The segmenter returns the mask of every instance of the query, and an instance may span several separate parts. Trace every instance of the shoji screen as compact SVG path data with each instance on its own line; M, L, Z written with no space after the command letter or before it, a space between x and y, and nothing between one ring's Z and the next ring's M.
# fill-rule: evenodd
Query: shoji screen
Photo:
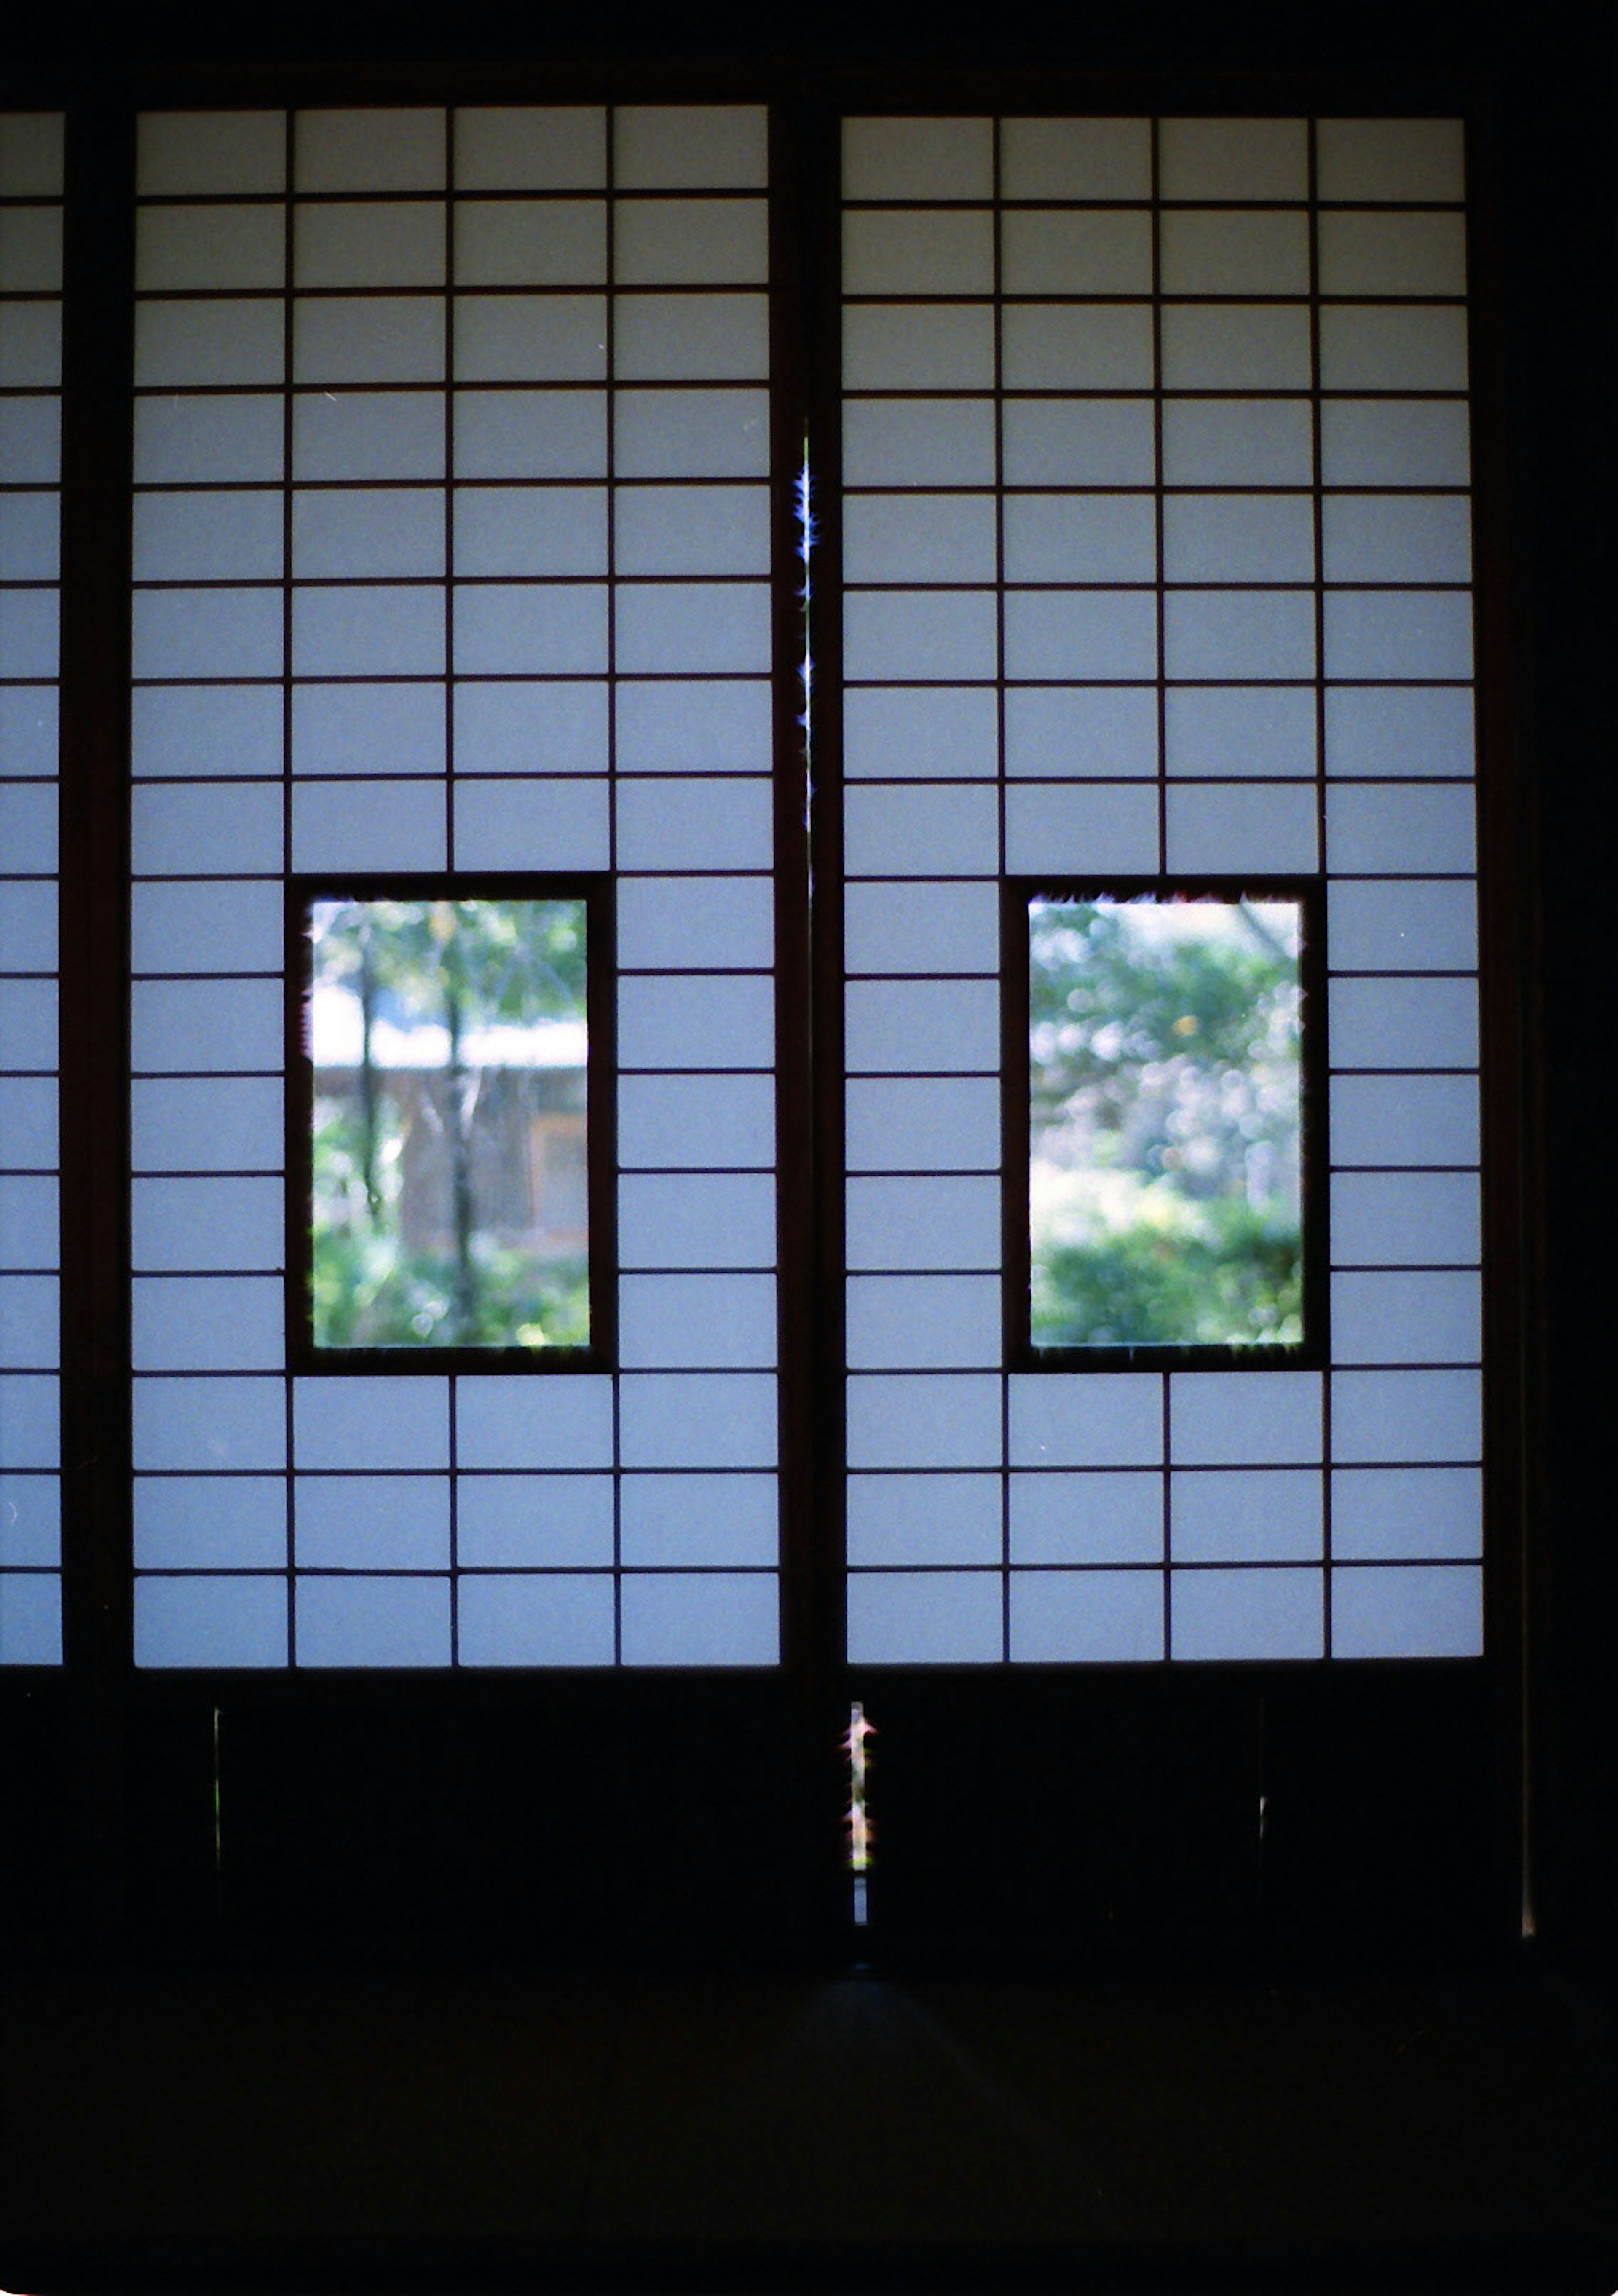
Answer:
M1472 1654L1481 1647L1479 1152L1463 156L1459 124L1445 120L866 119L845 123L843 401L850 1654L856 1661L1149 1660ZM1088 879L1324 875L1326 886L1329 1057L1329 1193L1331 1348L1327 1369L1006 1371L1002 1361L999 880L1044 872Z
M62 135L57 114L0 114L0 1663L55 1664L62 1655L59 1532L56 820Z
M133 1062L136 1659L146 1666L769 1664L777 1652L776 1286L766 119L761 109L582 108L157 114L142 122L137 290ZM619 1364L595 1374L288 1374L284 1339L283 886L288 872L613 872L617 916Z

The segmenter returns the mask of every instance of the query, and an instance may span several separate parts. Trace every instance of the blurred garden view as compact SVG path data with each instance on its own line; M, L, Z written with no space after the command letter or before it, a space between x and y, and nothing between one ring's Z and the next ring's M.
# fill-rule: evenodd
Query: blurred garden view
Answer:
M312 964L306 1025L312 1068L312 1312L316 1347L575 1347L589 1342L586 968L586 905L583 899L316 899L308 912Z
M1302 1338L1301 905L1295 901L1160 897L1030 901L1030 969L1031 1339L1035 1347L1297 1345Z

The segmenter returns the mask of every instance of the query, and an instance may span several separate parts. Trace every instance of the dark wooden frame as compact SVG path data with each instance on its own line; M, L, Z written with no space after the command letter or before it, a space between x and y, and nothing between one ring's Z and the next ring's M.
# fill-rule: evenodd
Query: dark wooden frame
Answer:
M63 998L76 1046L64 1064L66 1230L75 1277L64 1288L69 1543L67 1666L16 1682L26 1716L62 1711L49 1771L70 1780L74 1856L56 1865L46 1923L95 1927L110 1943L134 1935L120 1890L163 1868L159 1897L190 1900L219 1743L227 1782L243 1729L277 1732L313 1752L333 1720L396 1713L454 1735L459 1718L540 1711L609 1736L629 1761L638 1732L665 1733L712 1697L735 1723L731 1688L661 1675L557 1685L418 1676L378 1679L133 1677L128 1655L127 1296L119 990L124 882L120 775L125 718L130 102L162 108L240 102L775 100L771 136L793 162L771 191L774 243L794 258L772 264L772 347L791 385L776 402L777 438L809 418L818 492L815 652L822 697L838 689L837 548L835 141L838 111L1463 111L1476 123L1488 103L1451 73L1412 80L1377 70L1284 72L1260 86L1202 71L801 66L395 62L150 68L81 111L73 80L69 188L64 791L69 888L89 928L64 949ZM776 823L816 871L812 935L801 889L779 891L777 1006L798 1016L782 1043L783 1173L794 1172L800 1208L782 1234L783 1365L816 1372L797 1405L784 1393L784 1678L794 1691L775 1721L793 1740L798 1819L818 1846L794 1885L821 1891L821 1942L839 1949L836 1729L855 1688L891 1726L875 1751L875 1792L889 1795L883 1865L896 1854L900 1809L940 1816L939 1775L956 1809L995 1714L1044 1712L1048 1771L1097 1697L1121 1702L1103 1740L1131 1738L1130 1714L1166 1716L1203 1689L1249 1713L1287 1709L1313 1718L1287 1757L1271 1726L1269 1765L1286 1759L1305 1806L1343 1787L1345 1844L1319 1871L1343 1870L1349 1842L1385 1840L1389 1808L1419 1805L1428 1762L1406 1763L1411 1748L1488 1744L1502 1855L1460 1929L1497 1941L1515 1934L1520 1901L1525 1655L1492 1666L1481 1706L1474 1666L1175 1669L1124 1680L1112 1669L1076 1685L1060 1669L848 1669L842 1667L836 1463L842 1450L840 979L838 728L823 698L817 726L813 816L804 824L799 753L776 787ZM1480 447L1480 613L1494 641L1484 791L1488 1086L1497 1182L1488 1203L1492 1345L1508 1350L1489 1406L1496 1460L1524 1463L1490 1575L1491 1616L1510 1624L1528 1549L1511 1516L1539 1521L1537 1365L1515 1352L1523 1262L1538 1235L1524 1200L1519 1037L1534 1018L1500 1015L1526 977L1507 942L1529 861L1508 766L1498 654L1509 620L1499 541L1507 511L1498 450ZM929 1929L946 1956L1003 1953L1041 1929L1039 1908L1001 1889L993 1908L970 1890L936 1923L911 1889L908 1917L877 1924L891 1953L924 1950ZM961 1878L960 1840L946 1824L912 1869L952 1890ZM790 621L790 512L778 504L776 617ZM796 717L795 661L777 664L777 726ZM1088 1953L1098 1938L1083 1926L1042 1931L1061 1953ZM812 1075L801 982L812 972L820 1070ZM136 1841L142 1809L185 1852ZM1332 1903L1321 1935L1353 1930L1346 1903ZM1285 1799L1273 1799L1271 1851L1285 1833ZM216 1933L211 1913L190 1931L195 1950ZM1369 1888L1358 1901L1376 1930L1382 1909ZM1491 218L1478 214L1474 244L1487 252ZM895 1904L877 1869L873 1904ZM1543 1685L1548 1628L1533 1643Z
M521 1372L541 1375L608 1371L616 1365L616 979L613 882L604 873L526 874L460 872L441 874L345 873L292 875L286 880L286 1367L298 1374ZM321 1347L313 1341L310 1308L312 1274L312 1066L307 1043L309 947L304 922L311 902L333 897L357 899L530 901L579 899L586 906L589 1344L535 1349L519 1346Z

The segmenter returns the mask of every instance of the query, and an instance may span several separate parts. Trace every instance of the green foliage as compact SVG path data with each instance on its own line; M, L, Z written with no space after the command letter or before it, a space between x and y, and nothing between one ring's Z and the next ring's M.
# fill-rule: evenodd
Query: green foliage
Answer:
M457 1265L453 1254L410 1254L394 1236L326 1230L316 1234L313 1259L313 1306L318 1343L332 1347L478 1345L538 1347L587 1345L589 1337L587 1260L581 1255L535 1263L521 1253L480 1242L473 1246L478 1275L472 1328L466 1330L457 1313Z
M1192 901L1034 903L1031 910L1031 1322L1037 1345L1294 1344L1302 1336L1301 1189L1299 1173L1300 1004L1295 909L1291 905Z
M1204 1230L1175 1234L1141 1221L1092 1244L1051 1247L1035 1267L1032 1306L1034 1338L1042 1345L1297 1344L1302 1334L1301 1267L1296 1227L1277 1227L1264 1213L1227 1200L1208 1207Z

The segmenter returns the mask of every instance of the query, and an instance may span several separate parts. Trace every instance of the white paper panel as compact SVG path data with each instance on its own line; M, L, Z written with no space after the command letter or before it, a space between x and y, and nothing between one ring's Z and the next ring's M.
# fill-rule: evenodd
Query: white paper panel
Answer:
M282 1477L236 1474L228 1476L185 1475L136 1478L134 1498L134 1549L136 1570L272 1570L284 1565L287 1555L287 1488Z
M438 489L370 488L363 488L297 489L292 497L292 572L298 579L341 579L442 576L445 561L443 497ZM299 602L306 618L313 601L307 595ZM279 497L265 497L279 508Z
M852 1474L848 1480L848 1554L853 1568L932 1563L998 1567L1002 1547L1002 1490L998 1473Z
M606 173L606 115L601 109L588 106L544 107L466 107L455 112L456 183L463 189L519 188L569 189L603 184Z
M663 1372L626 1374L620 1379L620 1457L624 1467L734 1469L772 1467L776 1462L776 1393L774 1375L761 1373L707 1374Z
M357 1376L337 1381L301 1377L293 1383L293 1440L296 1466L305 1471L441 1470L448 1468L448 1383L442 1376ZM465 1459L463 1464L495 1464Z
M1009 1656L1014 1663L1139 1663L1162 1658L1163 1641L1162 1584L1160 1573L1137 1570L1013 1570L1009 1573Z
M1295 1562L1322 1559L1324 1537L1323 1482L1318 1472L1283 1468L1265 1471L1176 1471L1169 1480L1170 1555L1176 1565L1266 1561Z
M559 1378L544 1384L544 1411L532 1409L536 1391L531 1382L516 1376L463 1375L456 1382L456 1461L462 1469L541 1470L605 1468L612 1464L612 1397L610 1379L601 1375Z
M285 118L279 111L217 111L144 112L138 118L136 188L141 196L172 196L193 193L276 193L285 188Z
M991 399L934 400L910 398L848 402L843 412L843 473L845 484L853 487L992 486L996 471L994 407Z
M1455 213L1394 214L1350 211L1323 213L1319 219L1319 280L1323 296L1460 296L1466 291L1465 218Z
M1333 1353L1343 1364L1475 1362L1482 1357L1482 1292L1480 1277L1473 1271L1428 1271L1416 1272L1337 1273L1332 1280Z
M625 1664L653 1666L774 1666L779 1656L779 1594L775 1572L743 1574L716 1572L701 1574L627 1575L621 1583L622 1655Z
M744 104L698 105L619 106L614 114L615 179L620 187L666 188L716 184L737 187L760 185L767 181L768 115L763 106Z
M1164 1558L1163 1484L1161 1472L1013 1472L1009 1487L1009 1553L1012 1564L1152 1564Z
M923 877L963 874L992 875L998 870L999 838L994 788L920 784L911 787L864 786L849 790L845 802L845 859L849 874Z
M1000 258L1002 288L1010 294L1138 295L1150 293L1153 270L1152 223L1149 209L1022 209L1008 208L1002 210Z
M936 1570L920 1572L851 1571L848 1584L848 1656L852 1664L992 1663L1002 1658L1002 1584L998 1571L964 1572Z
M1000 189L1005 199L1145 199L1150 196L1152 179L1151 125L1146 119L1008 117L1000 122Z
M563 775L605 774L608 756L607 694L605 685L573 682L552 685L519 681L488 685L458 679L453 688L456 753L461 768L469 773ZM426 697L437 705L439 697L429 690Z
M195 1473L278 1470L286 1464L285 1385L279 1377L136 1379L133 1393L134 1464L137 1472Z
M998 1368L1002 1352L1002 1315L999 1283L992 1275L855 1276L849 1282L846 1304L847 1361L851 1370Z
M998 975L999 968L999 914L996 886L987 883L929 884L914 881L901 883L857 882L847 887L844 900L845 965L850 975L930 973Z
M1001 307L1001 380L1008 391L1150 389L1154 379L1154 359L1151 310L1139 304L1090 304L1078 308L1044 302L1022 305L1010 301Z
M447 1666L450 1656L450 1583L448 1578L366 1576L324 1578L302 1575L296 1587L297 1659L300 1666L407 1668Z
M881 1079L850 1079L846 1091L846 1155L850 1172L991 1170L998 1168L1000 1136L998 1079L894 1078Z
M1332 1054L1335 1063L1344 1068L1429 1069L1474 1069L1478 1060L1479 1026L1476 984L1471 980L1388 978L1372 980L1338 980L1330 983L1329 998Z
M1189 783L1170 787L1167 797L1167 868L1172 872L1215 873L1256 872L1280 873L1306 873L1318 866L1318 833L1315 788L1310 783L1245 785Z
M774 985L768 975L681 974L669 977L626 974L620 979L618 1003L618 1054L624 1068L646 1069L680 1065L724 1069L769 1069L773 1054Z
M626 1075L620 1081L618 1142L620 1164L626 1170L679 1168L687 1162L708 1168L767 1169L773 1160L775 1139L773 1079L768 1076Z
M1162 379L1164 390L1307 390L1312 379L1310 314L1302 304L1167 304L1162 310Z
M1313 687L1253 687L1238 685L1214 689L1172 689L1165 695L1165 767L1170 775L1201 777L1299 777L1313 775L1317 758L1317 697Z
M1084 872L1104 870L1126 874L1151 873L1158 866L1158 813L1155 790L1145 784L1065 783L1029 783L1007 789L1006 805L1006 867L1021 873L1052 869Z
M279 686L219 686L138 689L131 696L133 769L136 776L167 775L278 775L280 769L283 695Z
M606 378L606 302L602 295L555 293L535 297L505 293L494 295L457 294L454 308L454 365L457 381L599 381Z
M136 309L136 386L254 384L278 386L283 379L285 353L283 312L278 299L234 300L214 297L206 300L143 302Z
M984 304L851 305L845 316L842 351L842 382L848 390L992 389L996 381L993 308Z
M625 1275L620 1277L619 1294L620 1359L626 1369L669 1368L772 1368L777 1359L776 1285L769 1275Z
M989 198L993 191L993 152L991 125L985 118L852 118L842 122L842 189L845 199L923 201Z
M846 582L993 582L997 561L995 504L991 496L895 495L854 496L844 508L843 570Z
M887 687L850 690L844 696L844 773L850 779L913 776L928 779L993 777L997 751L997 697L991 690L964 688Z
M620 877L617 890L618 964L625 970L768 968L774 955L774 887L769 878L752 879Z
M1001 1464L999 1382L994 1375L979 1374L851 1374L847 1391L849 1462L851 1468L990 1468Z
M763 201L702 199L644 201L620 198L614 203L614 276L620 284L762 283L768 277L768 208Z
M1153 411L1150 402L1135 399L1092 399L1028 398L1006 401L1002 415L1004 481L1011 487L1151 486L1156 477Z
M1359 305L1350 308L1322 307L1319 316L1319 357L1321 388L1334 391L1376 390L1465 390L1468 378L1466 314L1455 305Z
M456 1480L457 1556L462 1569L512 1569L611 1568L613 1558L613 1483L610 1473L462 1473Z
M1334 1162L1340 1165L1419 1164L1454 1165L1477 1162L1480 1144L1478 1083L1475 1075L1335 1077L1330 1097L1330 1148Z
M1170 1377L1170 1457L1175 1464L1220 1465L1313 1463L1322 1456L1322 1387L1318 1374L1275 1371L1251 1377L1245 1373L1172 1374Z
M893 210L853 209L845 212L843 235L843 282L845 292L853 295L986 295L993 292L994 276L992 218L989 210Z
M0 1265L12 1269L54 1268L58 1264L58 1189L55 1177L13 1175L0 1175ZM16 1152L9 1139L4 1151L10 1158Z
M352 869L361 857L366 868L428 871L445 867L447 843L442 786L431 782L387 781L376 778L353 782L306 782L293 791L292 866L304 872Z
M1174 1571L1170 1585L1170 1629L1174 1656L1185 1660L1308 1659L1324 1655L1324 1573L1315 1569L1248 1568Z
M1333 1551L1338 1561L1477 1556L1482 1547L1482 1478L1478 1468L1344 1468L1332 1476Z
M441 109L429 107L346 109L324 108L299 111L293 121L294 187L298 192L402 191L440 188L445 182L446 116Z
M776 1221L773 1191L765 1176L744 1174L624 1174L619 1187L619 1250L620 1265L627 1268L760 1269L775 1266Z
M1463 1565L1429 1567L1335 1570L1332 1575L1334 1651L1341 1657L1475 1657L1483 1650L1482 1580L1481 1570Z
M1165 210L1161 215L1159 237L1161 291L1170 295L1247 294L1296 296L1307 294L1310 283L1310 238L1307 215L1301 209L1240 212L1227 210Z
M450 1559L449 1483L447 1476L298 1475L292 1483L295 1562L300 1569L412 1570L448 1568Z
M1481 1378L1474 1370L1342 1371L1331 1374L1334 1458L1344 1464L1475 1461L1481 1455Z
M771 864L771 791L767 781L703 781L694 775L681 782L621 777L615 791L615 816L618 819L618 865L628 870L767 870Z
M1334 1261L1345 1266L1469 1266L1476 1264L1481 1252L1481 1210L1478 1182L1474 1173L1361 1173L1335 1174L1332 1182L1331 1227Z
M1279 398L1271 399L1165 400L1162 412L1164 482L1172 487L1310 486L1313 480L1312 422L1308 400Z
M1013 1375L1009 1382L1009 1460L1014 1468L1145 1466L1162 1461L1164 1440L1162 1382L1156 1374L1105 1373Z
M287 1590L284 1578L243 1576L168 1578L144 1575L136 1578L135 1591L135 1657L137 1667L283 1667L287 1660Z
M434 201L345 201L298 205L293 211L293 280L300 288L360 286L428 286L440 284L446 275L446 219L443 206Z
M995 983L953 980L920 982L858 982L850 984L846 1002L847 1064L850 1075L871 1072L995 1072L999 1063L1000 1002Z
M1468 878L1427 882L1418 881L1333 882L1328 897L1328 927L1333 964L1345 971L1462 971L1474 968L1478 959L1476 889Z
M131 1087L132 1159L135 1171L274 1172L282 1168L284 1148L282 1082L278 1078L210 1078L205 1082L136 1079Z
M854 1270L992 1269L999 1265L998 1187L988 1178L940 1176L916 1178L858 1177L850 1180L847 1197L847 1264Z
M457 1638L460 1664L473 1667L605 1667L614 1662L613 1581L609 1572L597 1575L549 1574L536 1576L466 1574L458 1580Z
M1326 773L1334 776L1392 775L1469 777L1474 767L1474 700L1470 689L1396 689L1326 690L1325 710Z
M537 287L598 284L606 278L607 219L605 203L598 200L502 201L497 203L464 199L455 208L455 259L456 285Z
M697 1472L661 1473L627 1474L620 1482L620 1551L625 1569L769 1567L776 1559L777 1505L774 1476L767 1473Z
M1158 767L1158 714L1156 693L1142 687L1067 688L1009 689L1005 696L1005 769L1007 775L1074 779L1154 775Z
M626 774L707 773L763 774L770 760L770 689L763 680L648 680L620 684L615 695L620 769ZM647 802L655 807L658 800L648 792Z

